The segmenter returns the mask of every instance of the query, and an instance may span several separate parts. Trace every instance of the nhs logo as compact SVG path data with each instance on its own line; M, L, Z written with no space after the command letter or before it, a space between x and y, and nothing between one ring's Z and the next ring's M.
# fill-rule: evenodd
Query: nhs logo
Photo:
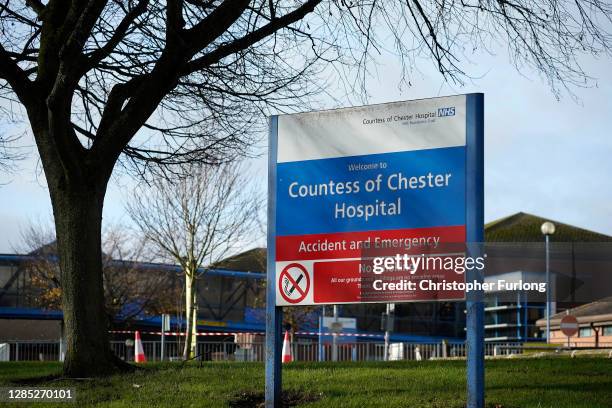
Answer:
M455 108L454 106L452 107L448 107L440 108L439 107L437 116L440 117L454 116L455 114Z

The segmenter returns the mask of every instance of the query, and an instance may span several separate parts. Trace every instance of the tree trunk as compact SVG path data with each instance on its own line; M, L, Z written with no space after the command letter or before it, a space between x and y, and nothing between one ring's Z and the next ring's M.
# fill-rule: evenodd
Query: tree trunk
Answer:
M80 186L76 188L60 188L49 183L56 227L57 244L61 270L62 304L66 336L66 353L64 363L64 375L72 377L86 377L104 375L118 371L120 367L126 368L127 364L120 361L111 351L109 342L107 317L104 305L101 244L101 233L102 211L105 188L93 188L89 186Z
M185 317L186 321L185 340L185 345L183 353L183 358L186 360L195 357L196 345L196 338L195 334L196 330L195 298L196 300L195 281L195 273L187 271L185 275Z
M194 291L193 289L194 297L193 295L192 314L191 339L191 357L193 358L197 357L197 318L198 308L196 300L196 289L194 284Z

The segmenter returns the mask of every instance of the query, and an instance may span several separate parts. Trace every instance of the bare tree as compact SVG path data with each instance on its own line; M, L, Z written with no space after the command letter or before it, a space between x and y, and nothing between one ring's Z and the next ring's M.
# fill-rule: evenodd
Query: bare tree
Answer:
M128 322L143 315L157 316L163 313L172 313L176 311L174 299L180 295L181 286L175 272L166 270L151 263L156 257L150 251L145 239L131 236L124 227L113 225L104 230L102 238L103 244L103 281L106 310L109 318L119 318Z
M213 264L242 247L254 237L261 200L253 189L248 187L249 179L242 166L234 163L217 166L189 165L189 175L175 182L164 178L153 180L150 187L143 186L137 189L128 204L128 211L143 234L157 247L160 256L180 264L185 276L185 308L186 338L184 352L185 359L194 357L196 350L196 336L197 300L196 281L199 277L199 269L204 266Z
M157 315L174 311L173 301L175 297L172 292L179 289L174 276L167 271L144 268L147 252L144 240L136 241L129 237L125 229L118 226L112 226L104 230L103 239L104 265L103 270L103 282L105 298L105 312L110 320L118 318L127 323L143 315ZM61 309L62 281L58 262L57 247L53 228L43 223L30 223L22 232L22 244L30 259L22 267L27 278L26 298L32 306L55 310Z
M610 53L610 5L601 0L540 2L535 0L436 0L428 3L417 0L308 0L301 2L285 0L112 0L15 0L0 2L0 97L4 107L24 107L39 153L49 189L55 219L63 289L62 305L68 336L64 375L84 376L114 372L122 364L112 355L105 331L102 273L101 230L102 209L109 177L118 163L145 174L148 170L188 162L217 163L244 153L264 124L261 119L271 109L303 109L313 92L326 91L320 75L331 63L349 91L363 85L372 59L385 45L381 38L391 37L407 71L421 55L432 59L445 78L461 82L464 72L461 61L474 50L486 48L496 41L508 44L512 61L517 67L530 66L542 73L552 86L583 83L585 76L575 57L582 53Z
M26 294L27 302L33 306L53 310L59 310L61 307L61 286L60 271L58 262L56 241L54 229L43 222L30 222L21 232L21 249L15 252L24 252L30 255L30 259L21 266L27 274L27 281Z

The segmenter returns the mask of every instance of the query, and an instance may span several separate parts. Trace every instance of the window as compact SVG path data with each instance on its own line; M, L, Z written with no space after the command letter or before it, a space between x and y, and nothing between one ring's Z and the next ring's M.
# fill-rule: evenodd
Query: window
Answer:
M612 336L612 325L608 326L604 326L603 329L603 335L606 336Z
M579 337L590 337L593 335L592 330L590 327L583 327L585 328L580 328L579 335Z

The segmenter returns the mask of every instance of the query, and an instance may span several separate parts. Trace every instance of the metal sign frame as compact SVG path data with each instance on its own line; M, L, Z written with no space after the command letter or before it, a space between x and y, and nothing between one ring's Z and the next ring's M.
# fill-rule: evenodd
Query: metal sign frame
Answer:
M269 120L268 195L267 275L266 312L265 386L265 406L269 408L281 406L282 373L281 368L282 324L283 315L282 307L276 305L276 219L278 132L278 116L274 115ZM484 239L484 95L480 93L466 94L466 194L465 221L468 256L478 256L481 252ZM467 408L482 408L484 404L484 315L483 292L468 292L466 297L467 365ZM482 272L468 271L469 280L483 281Z

